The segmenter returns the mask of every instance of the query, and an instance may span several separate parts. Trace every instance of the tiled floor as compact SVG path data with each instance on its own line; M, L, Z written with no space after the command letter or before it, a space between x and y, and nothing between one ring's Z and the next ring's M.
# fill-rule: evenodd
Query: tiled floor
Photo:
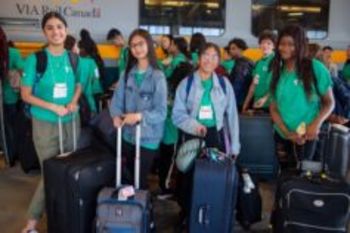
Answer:
M13 168L8 168L4 166L3 161L0 160L0 233L19 233L21 228L25 224L26 210L28 205L35 190L39 178L38 174L24 174L18 165ZM154 209L158 232L161 233L172 233L176 227L178 222L177 216L179 209L176 202L172 201L160 201L156 200L154 204ZM253 226L250 232L262 233L269 232L268 226L269 214L272 204L273 197L272 190L273 185L269 184L261 184L261 192L264 200L263 205L263 221ZM43 219L40 225L39 230L40 233L46 233L45 219ZM235 227L235 232L239 233L244 232L239 226ZM156 183L156 178L151 179L151 183Z

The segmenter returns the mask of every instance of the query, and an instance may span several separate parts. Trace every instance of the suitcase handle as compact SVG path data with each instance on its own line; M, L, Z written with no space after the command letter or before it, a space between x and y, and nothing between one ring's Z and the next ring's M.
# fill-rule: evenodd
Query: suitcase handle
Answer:
M135 161L135 165L134 163L135 168L134 181L134 185L135 189L139 189L140 185L140 149L141 143L140 145L141 137L141 126L139 122L136 126L136 143L135 148L136 146L135 152L136 150ZM117 188L121 186L122 185L121 181L122 173L122 155L121 157L122 151L122 127L118 127L117 130L117 137L116 141L117 151L116 149L117 154L116 159L117 159L116 166L116 186Z
M63 130L62 117L59 116L58 118L58 122L59 140L59 145L60 155L64 155L65 151L64 153L63 136ZM77 116L76 112L72 112L74 113L71 113L72 117L72 124L73 142L73 150L74 152L77 148L77 140L76 123L76 116Z
M201 225L209 225L210 222L209 217L210 206L208 205L202 205L204 206L200 206L198 212L198 223Z

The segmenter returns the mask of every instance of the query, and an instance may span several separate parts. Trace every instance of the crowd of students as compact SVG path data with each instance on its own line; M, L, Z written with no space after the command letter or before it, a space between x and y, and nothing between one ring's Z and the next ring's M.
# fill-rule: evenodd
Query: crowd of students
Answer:
M110 106L110 112L115 127L123 127L123 150L127 168L132 172L135 138L135 125L140 123L142 128L141 147L141 188L147 188L147 177L156 158L160 159L158 163L161 189L165 193L170 191L164 182L177 144L195 137L202 137L208 147L216 147L230 156L237 157L240 151L239 130L239 113L249 113L252 109L270 114L274 123L275 139L278 146L277 154L282 170L290 165L290 158L295 156L299 159L313 159L318 134L322 125L331 115L334 105L334 99L332 89L332 76L339 76L335 65L331 63L329 52L333 48L325 47L319 56L318 46L308 46L304 28L291 24L278 33L278 38L270 31L261 32L258 43L264 56L255 64L242 54L248 47L244 40L237 38L232 39L224 49L225 60L221 60L222 52L218 46L207 41L201 33L193 34L189 47L185 38L168 35L161 36L160 45L166 55L164 59L158 60L155 52L154 41L149 33L142 29L133 30L126 45L120 30L112 29L106 39L122 49L118 62L119 70L119 81L114 84L115 89ZM85 97L88 107L93 115L98 113L97 96L109 87L103 85L103 62L88 31L82 30L79 43L74 37L67 35L67 24L64 18L56 12L50 12L42 19L42 29L48 43L43 50L47 60L46 71L39 75L37 69L38 55L32 54L23 62L16 48L7 49L7 42L4 33L1 29L1 75L3 82L4 110L8 128L13 131L8 135L15 135L13 121L20 95L23 101L31 106L30 111L33 124L33 139L40 162L59 154L58 131L58 120L63 121L64 145L67 151L72 150L72 121L76 121L77 133L80 127L80 119L77 115L81 97ZM41 180L29 208L28 222L23 231L28 232L35 228L44 211L44 197L43 184ZM350 46L347 50L347 59L341 77L349 83L350 77ZM19 71L17 75L21 75L21 86L16 88L10 81L8 73L14 70ZM231 140L229 146L225 146L225 131ZM340 116L343 124L348 123L348 118ZM76 68L72 61L73 56L77 57ZM181 206L186 210L186 202ZM15 151L16 145L10 146Z

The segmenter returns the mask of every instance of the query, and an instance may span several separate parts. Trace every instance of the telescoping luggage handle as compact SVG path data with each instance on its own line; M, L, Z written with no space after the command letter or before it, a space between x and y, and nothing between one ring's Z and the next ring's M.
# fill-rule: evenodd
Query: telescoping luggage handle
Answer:
M67 153L64 152L63 137L63 130L62 117L58 117L58 121L59 139L59 148L60 152L59 156L65 156L69 154L69 152ZM77 140L76 123L76 118L77 114L78 113L74 112L72 114L71 112L72 118L72 125L73 143L73 151L76 151L77 147Z
M134 177L134 185L135 189L139 189L140 185L140 150L141 130L141 125L137 123L136 128L136 144L135 167L134 172L135 170ZM122 127L118 127L117 130L117 143L116 141L117 148L117 152L116 173L116 186L117 188L121 186L122 167L121 162L122 164L122 155L121 157L122 149Z

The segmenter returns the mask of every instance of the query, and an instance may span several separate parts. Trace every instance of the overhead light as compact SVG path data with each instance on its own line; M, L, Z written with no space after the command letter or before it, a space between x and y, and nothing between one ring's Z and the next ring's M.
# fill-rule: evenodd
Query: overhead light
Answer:
M164 1L160 0L145 0L145 4L149 6L156 6L175 7L182 7L195 4L198 4L198 3L191 2L183 0L183 1L168 0ZM219 8L219 3L217 2L204 2L200 3L201 4L205 5L209 8L215 8L215 9Z
M288 13L288 16L293 17L300 17L304 15L304 13L302 12L292 12Z
M299 12L316 13L320 13L321 11L321 7L306 7L302 6L288 5L282 5L277 7L280 11L289 12Z

